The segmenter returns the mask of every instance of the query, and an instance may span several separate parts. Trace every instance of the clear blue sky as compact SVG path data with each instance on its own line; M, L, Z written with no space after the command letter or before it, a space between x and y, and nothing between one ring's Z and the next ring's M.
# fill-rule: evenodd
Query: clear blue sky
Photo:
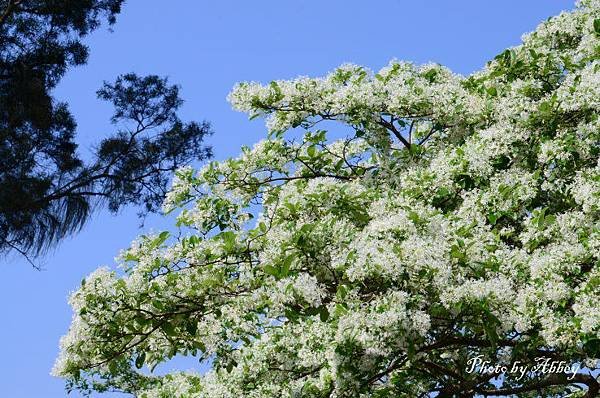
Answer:
M127 0L113 33L101 28L86 41L91 47L90 64L69 72L56 92L58 97L68 101L78 122L78 141L83 155L102 136L114 129L108 122L112 108L95 99L95 91L104 81L126 72L166 75L181 86L185 102L182 115L187 120L208 119L217 133L208 141L214 146L217 159L236 155L241 144L251 144L266 135L262 121L247 122L246 116L232 111L224 98L236 82L243 80L267 81L301 75L320 76L342 63L353 62L377 70L394 58L422 63L432 61L446 65L456 72L466 74L481 68L485 62L507 47L518 44L522 33L533 30L537 24L548 17L573 7L572 0L506 0L502 1L460 0L415 1L411 0L299 0L295 1L267 0L250 1L244 0L192 1ZM66 241L40 261L46 270L38 273L16 256L0 259L0 398L65 397L64 382L48 375L58 351L58 341L70 324L71 312L66 302L67 294L78 286L83 277L100 265L113 265L113 257L141 232L134 208L115 216L100 211L79 235ZM146 220L146 229L164 230L169 224L158 216Z

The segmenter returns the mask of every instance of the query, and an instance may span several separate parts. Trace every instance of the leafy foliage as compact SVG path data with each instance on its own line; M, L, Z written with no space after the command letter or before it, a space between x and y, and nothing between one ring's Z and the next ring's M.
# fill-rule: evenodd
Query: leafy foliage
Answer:
M164 204L165 211L179 211L177 237L168 232L140 238L121 254L122 273L101 267L69 299L76 314L53 371L75 388L90 392L112 388L145 397L454 397L474 396L597 397L600 330L600 227L600 83L600 2L582 1L576 10L552 18L524 37L523 45L504 51L479 72L463 78L438 65L416 65L394 61L377 73L355 65L344 65L323 78L303 78L266 84L240 83L229 96L234 107L254 117L268 117L269 136L234 159L211 163L199 171L181 168ZM538 356L582 367L573 375L553 373L468 372L469 359L479 357L504 366L517 362L532 369ZM160 377L135 370L147 366L151 369L177 355L194 355L213 364L209 373L175 372ZM335 121L354 132L344 139L332 140L315 125L324 120ZM301 139L289 138L288 130L298 127L306 129Z

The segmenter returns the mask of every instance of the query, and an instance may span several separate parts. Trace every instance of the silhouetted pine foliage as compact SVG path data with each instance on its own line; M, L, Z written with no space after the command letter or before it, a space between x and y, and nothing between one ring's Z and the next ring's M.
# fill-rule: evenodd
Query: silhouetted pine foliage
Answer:
M124 0L0 0L0 253L15 250L28 257L38 255L65 237L79 230L97 207L106 205L114 213L127 204L140 205L143 213L159 210L170 176L177 167L195 160L202 160L211 156L211 149L203 144L203 140L211 131L209 123L183 123L176 114L182 103L178 87L157 76L140 77L134 74L119 76L114 83L105 83L97 93L100 99L111 102L115 109L112 119L116 132L97 143L91 161L84 162L78 152L75 137L77 125L66 104L53 98L52 91L69 68L87 63L88 49L80 40L103 23L113 24Z

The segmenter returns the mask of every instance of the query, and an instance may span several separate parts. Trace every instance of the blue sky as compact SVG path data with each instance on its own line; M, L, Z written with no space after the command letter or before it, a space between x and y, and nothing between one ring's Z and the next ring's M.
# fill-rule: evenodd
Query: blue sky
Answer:
M112 32L102 28L87 39L92 52L88 65L69 72L56 91L57 97L68 101L78 122L78 139L81 153L85 155L94 143L114 129L108 122L111 107L96 100L94 93L104 80L112 80L116 75L132 71L141 74L169 75L171 82L180 84L185 102L181 115L186 120L210 120L217 134L209 139L218 160L236 155L243 144L250 145L265 136L263 121L249 122L245 115L232 111L225 98L235 83L244 80L267 81L301 75L320 76L342 63L353 62L377 70L394 58L416 62L439 62L460 73L467 74L481 68L485 62L507 47L519 44L522 33L533 30L540 21L574 6L571 0L506 0L499 2L472 0L432 0L428 1L396 0L301 0L293 1L257 0L184 1L128 0ZM104 211L97 213L80 234L63 242L58 248L39 261L46 271L37 272L15 255L0 259L0 396L16 398L65 397L64 382L48 375L58 351L58 340L67 330L72 315L65 299L78 286L82 278L101 265L113 265L113 257L143 230L168 228L168 221L156 215L147 219L145 228L140 230L135 208L130 208L115 217ZM194 365L190 362L184 362L186 369ZM167 370L182 363L162 367Z

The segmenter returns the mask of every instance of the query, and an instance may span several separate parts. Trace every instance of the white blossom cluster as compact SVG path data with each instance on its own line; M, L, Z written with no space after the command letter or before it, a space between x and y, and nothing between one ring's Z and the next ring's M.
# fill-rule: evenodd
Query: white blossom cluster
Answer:
M542 388L534 374L518 380L508 374L494 384L488 376L463 372L467 360L480 354L500 363L533 361L541 353L595 370L600 346L600 1L581 1L575 10L545 21L518 46L501 53L482 70L464 78L438 65L417 66L395 60L376 74L357 65L344 65L322 78L302 78L268 84L240 83L228 97L235 109L268 119L269 136L236 158L208 164L199 171L180 169L165 202L165 211L179 211L177 237L167 232L139 238L118 257L123 272L102 268L88 277L70 299L75 315L53 372L81 390L121 390L144 398L167 397L392 397L492 395L535 394ZM140 369L168 361L178 354L213 363L209 373L181 372L158 377ZM332 142L314 124L331 119L352 128L352 136ZM593 388L597 380L581 372L576 381L555 382L551 394L567 394L573 382ZM286 138L287 130L297 127L306 128L302 139Z

